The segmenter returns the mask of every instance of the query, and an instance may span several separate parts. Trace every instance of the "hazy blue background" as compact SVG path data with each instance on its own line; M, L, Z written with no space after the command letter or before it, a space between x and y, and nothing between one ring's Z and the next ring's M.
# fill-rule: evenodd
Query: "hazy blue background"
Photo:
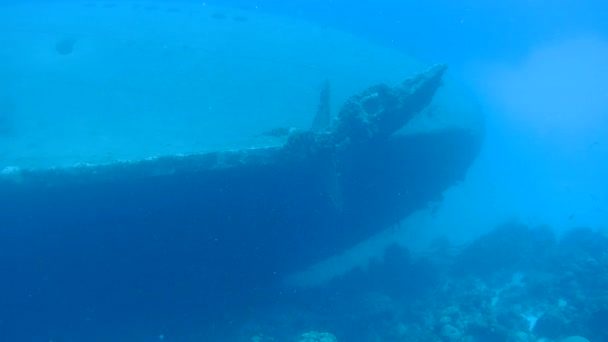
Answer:
M349 31L374 40L416 52L429 58L460 62L482 57L506 59L521 57L539 43L573 34L606 31L606 12L608 4L601 1L519 1L455 1L441 0L419 1L301 1L257 1L229 0L225 1L207 1L208 4L233 6L279 13L314 21Z

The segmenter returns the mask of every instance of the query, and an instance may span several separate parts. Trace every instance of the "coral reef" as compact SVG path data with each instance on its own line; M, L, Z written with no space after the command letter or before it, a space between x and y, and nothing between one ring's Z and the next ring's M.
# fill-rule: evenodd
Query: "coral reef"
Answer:
M512 222L499 227L469 244L453 257L447 267L433 267L433 256L417 259L398 246L390 247L382 261L373 262L366 270L356 270L336 280L327 288L304 291L298 295L306 302L319 302L318 306L309 305L307 309L316 317L315 324L335 333L342 340L351 341L414 342L418 341L443 342L473 342L496 341L521 342L583 342L608 340L608 333L604 327L608 319L608 237L587 228L573 228L560 236L547 227L530 227Z
M310 332L305 333L300 336L299 342L337 342L336 338L333 334L325 332L310 331Z

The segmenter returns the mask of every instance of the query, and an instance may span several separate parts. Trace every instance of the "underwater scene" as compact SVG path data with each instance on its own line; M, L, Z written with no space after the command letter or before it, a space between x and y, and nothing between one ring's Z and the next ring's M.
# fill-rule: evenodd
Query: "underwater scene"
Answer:
M0 342L608 342L608 86L608 1L514 1L220 0L0 0Z

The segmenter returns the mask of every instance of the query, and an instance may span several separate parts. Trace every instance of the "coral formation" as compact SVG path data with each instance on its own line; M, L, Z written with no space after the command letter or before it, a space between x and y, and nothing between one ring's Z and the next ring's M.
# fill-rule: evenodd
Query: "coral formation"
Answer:
M562 340L561 342L589 342L589 340L583 337L579 336L571 336Z
M305 333L300 336L299 342L337 342L336 338L332 333L324 332L311 331L306 333Z
M501 226L471 243L454 256L447 267L432 267L432 255L419 261L397 246L390 248L383 260L373 263L365 270L357 270L338 279L328 288L299 293L310 303L318 296L325 305L331 301L331 309L309 306L318 326L326 327L348 341L478 342L489 341L530 342L583 342L608 340L608 333L604 327L608 319L608 237L585 227L573 229L560 236L546 227L530 227L512 222Z

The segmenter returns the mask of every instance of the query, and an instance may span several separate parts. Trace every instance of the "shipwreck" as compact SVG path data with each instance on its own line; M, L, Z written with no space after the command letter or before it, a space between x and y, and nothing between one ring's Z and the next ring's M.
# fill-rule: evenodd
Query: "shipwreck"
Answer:
M427 66L379 47L366 48L351 37L291 23L262 14L205 7L166 11L144 7L106 7L90 3L81 5L5 5L0 15L0 27L5 43L0 49L9 67L0 71L0 89L5 109L0 116L0 264L6 277L0 295L6 314L0 313L3 322L30 322L42 331L64 325L70 331L72 323L51 318L58 305L73 313L77 323L82 315L129 321L173 317L196 309L212 317L220 310L244 310L248 304L266 302L286 291L284 277L349 248L432 203L440 201L443 191L463 180L483 141L483 117L469 94L446 74L446 65ZM213 144L227 133L249 138L236 144ZM45 22L35 20L34 11L44 12ZM284 27L284 39L275 35L276 27ZM171 23L176 30L163 31L158 28ZM224 128L207 121L220 117ZM89 18L71 22L63 13L75 13L68 18ZM207 139L202 147L195 144L200 137ZM328 79L320 89L314 86Z
M392 86L382 84L373 86L348 99L332 122L322 101L312 130L278 129L259 136L260 145L240 148L99 165L78 165L67 168L32 169L5 168L0 178L0 220L5 228L14 230L11 236L41 253L48 251L50 258L58 258L55 249L77 259L85 269L100 270L100 256L108 253L121 262L114 269L121 268L132 277L149 278L161 270L175 272L181 267L190 268L193 260L197 270L223 288L228 284L248 284L250 290L257 291L282 276L298 270L348 248L381 230L396 224L409 214L441 198L442 192L454 183L463 179L480 146L480 132L463 129L440 129L428 132L400 132L430 106L447 66L438 65ZM153 270L137 265L151 259L159 259ZM12 243L2 248L4 254L16 245ZM32 226L47 227L48 231L31 230Z

